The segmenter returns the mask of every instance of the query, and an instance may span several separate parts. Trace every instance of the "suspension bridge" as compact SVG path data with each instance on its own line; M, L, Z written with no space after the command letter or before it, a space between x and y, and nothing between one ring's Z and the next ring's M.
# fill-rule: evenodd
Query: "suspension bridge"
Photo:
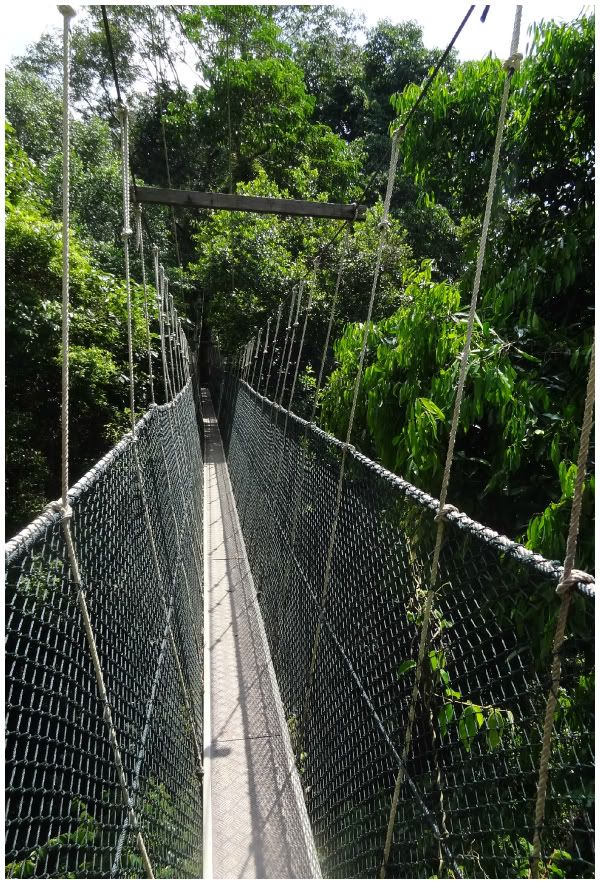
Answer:
M593 877L593 709L581 704L576 717L563 714L593 669L594 578L573 568L593 409L593 353L583 422L573 510L564 566L547 560L459 512L446 501L512 70L518 65L519 9L510 51L447 460L439 501L370 460L349 443L375 297L402 131L395 131L354 402L345 441L335 438L317 425L317 395L309 420L295 414L294 400L311 308L312 277L307 278L247 346L226 357L199 332L188 342L156 247L152 252L156 304L147 301L146 322L156 316L161 344L156 389L144 414L137 416L129 315L131 431L86 476L69 488L68 454L69 266L69 7L61 7L64 17L63 496L6 545L6 800L6 876L15 877L315 878L320 877L551 877L567 857L572 876ZM130 206L127 109L121 105L125 275L129 292L129 241L132 234L145 264L140 205ZM357 221L361 207L305 206L293 209ZM320 391L343 265L342 256L317 386ZM249 204L249 211L286 211L286 206ZM172 193L147 199L183 200Z

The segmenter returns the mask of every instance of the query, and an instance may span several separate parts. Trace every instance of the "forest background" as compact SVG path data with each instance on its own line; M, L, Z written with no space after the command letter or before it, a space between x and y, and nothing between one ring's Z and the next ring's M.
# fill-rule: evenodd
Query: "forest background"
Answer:
M150 185L347 202L360 199L372 208L349 236L327 379L319 404L321 424L339 436L345 433L372 274L388 157L390 127L402 119L442 50L425 46L418 24L381 22L366 32L359 16L334 6L109 6L117 70L132 116L131 163L137 182ZM527 57L513 79L499 179L449 499L468 514L551 558L563 558L594 321L594 16L583 14L569 24L542 23L531 29ZM437 496L446 444L503 81L502 60L460 62L452 52L405 134L392 203L392 216L352 441L365 453ZM33 45L6 71L6 532L13 535L59 494L61 121L61 42L52 32ZM128 390L117 121L112 74L99 7L87 7L73 26L72 229L72 475L87 470L128 428ZM230 354L257 331L310 268L312 255L335 230L334 222L232 213L170 211L145 208L146 241L157 244L192 339L202 311L204 332ZM310 334L300 377L299 411L310 408L340 253L341 236L327 253L316 282ZM149 401L142 289L133 290L138 401ZM580 567L593 567L593 462L585 492ZM190 45L195 54L198 85L190 90L179 81L177 66Z

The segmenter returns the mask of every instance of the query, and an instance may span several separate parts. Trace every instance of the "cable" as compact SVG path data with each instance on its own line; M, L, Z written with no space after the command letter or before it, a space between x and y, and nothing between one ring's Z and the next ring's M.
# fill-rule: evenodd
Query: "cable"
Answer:
M118 104L123 106L124 104L120 89L110 29L105 5L101 5L102 14L105 33L112 70L113 74L113 78L117 95L117 100ZM139 202L138 197L137 182L133 168L130 167L130 171L136 202Z
M439 60L423 85L417 98L407 115L401 126L406 127L421 103L424 99L444 63L447 59L455 44L475 8L475 4L472 3ZM387 151L381 155L375 169L357 201L359 205L365 198L386 161L388 156ZM325 249L329 247L340 235L345 228L352 222L344 221L332 237L321 249L317 256L323 257ZM480 21L484 22L490 7L486 5Z

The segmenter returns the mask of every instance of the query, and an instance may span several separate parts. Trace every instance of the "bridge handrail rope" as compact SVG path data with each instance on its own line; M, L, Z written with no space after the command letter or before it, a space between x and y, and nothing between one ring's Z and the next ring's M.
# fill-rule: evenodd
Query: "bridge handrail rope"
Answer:
M437 590L438 568L444 533L444 519L449 509L446 500L467 370L476 309L480 286L497 177L503 133L512 76L519 63L517 56L521 22L522 6L517 4L510 47L509 62L505 78L499 113L483 222L477 257L475 277L467 322L465 341L462 352L454 408L449 435L448 447L441 488L438 512L435 517L437 528L427 595L425 599L413 689L410 702L402 755L405 764L409 755L426 652L434 597ZM404 766L398 770L392 801L382 863L379 877L384 878L391 848L399 798L404 775Z
M63 211L62 322L62 493L60 509L72 580L77 588L77 598L100 699L103 709L103 718L106 725L123 801L131 827L136 832L136 841L147 877L154 878L153 870L144 839L136 814L130 802L130 795L118 740L92 625L89 613L70 525L72 514L68 499L69 427L69 286L70 277L69 256L70 160L70 22L75 13L70 6L60 6L59 10L63 16L63 179L62 187Z

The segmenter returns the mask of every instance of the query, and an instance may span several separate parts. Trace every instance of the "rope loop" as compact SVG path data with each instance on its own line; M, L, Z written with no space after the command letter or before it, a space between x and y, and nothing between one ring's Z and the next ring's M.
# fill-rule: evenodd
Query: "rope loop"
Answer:
M595 577L586 572L576 569L572 569L569 574L565 576L557 586L556 591L559 596L561 596L572 590L580 583L589 585L595 583Z
M517 52L510 55L508 59L503 63L503 69L507 71L511 74L519 70L523 59L522 53Z
M450 513L455 512L459 512L458 508L451 504L446 503L441 507L437 513L434 518L434 522L438 523L442 521L446 522L448 521L447 517Z

